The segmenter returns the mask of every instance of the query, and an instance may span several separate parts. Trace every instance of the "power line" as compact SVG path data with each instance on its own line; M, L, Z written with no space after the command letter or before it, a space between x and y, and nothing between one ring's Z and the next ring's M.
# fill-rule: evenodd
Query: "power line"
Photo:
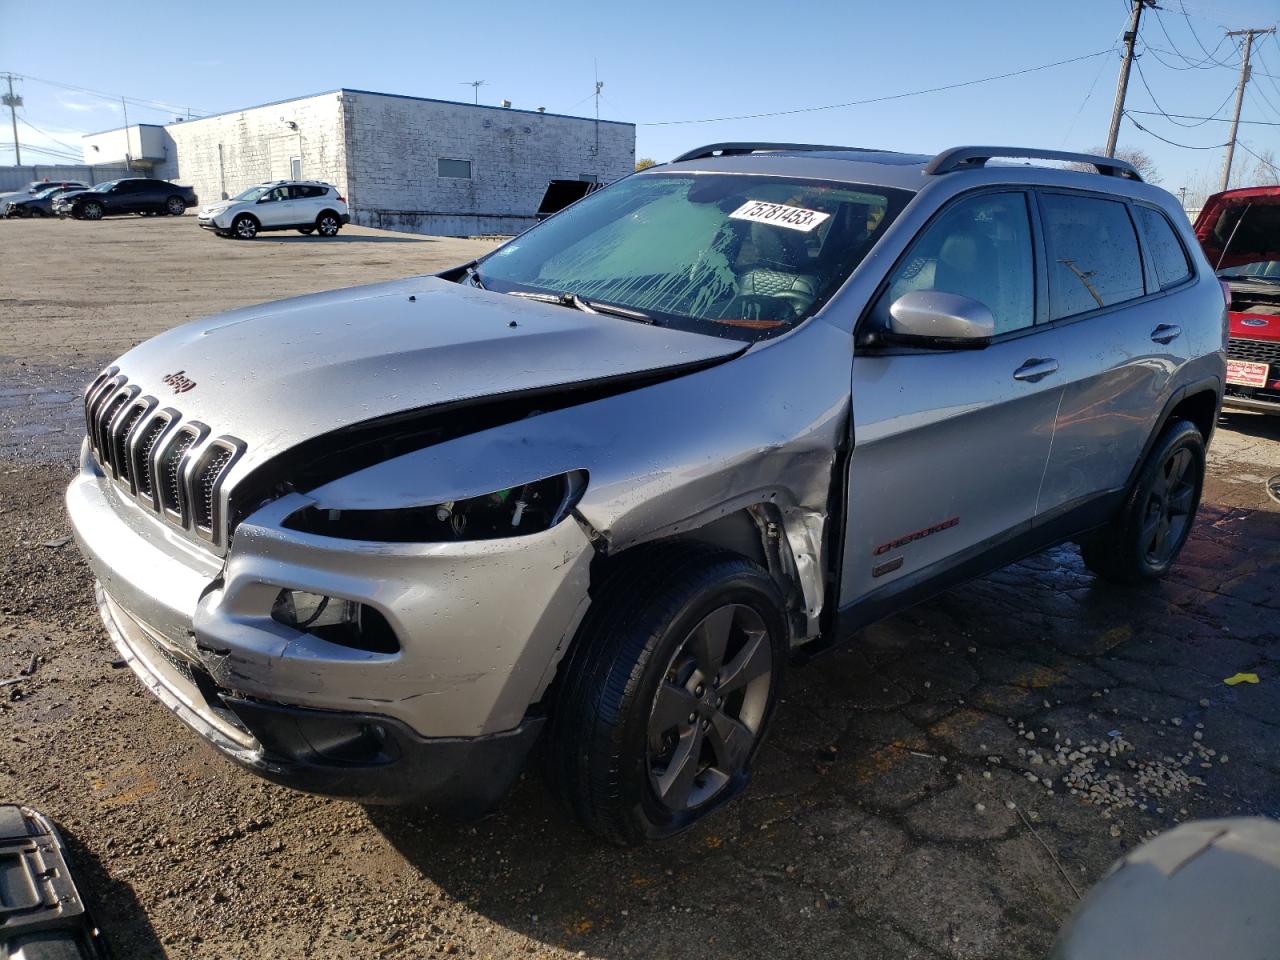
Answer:
M23 116L19 116L19 120L24 124L42 135L49 138L53 142L58 144L73 153L79 152L80 148L56 139L53 135L41 129L33 124Z
M1211 117L1201 118L1197 123L1182 123L1175 119L1159 104L1146 79L1142 69L1140 61L1135 60L1140 80L1157 111L1177 126L1188 128L1197 127L1212 119L1217 119L1216 115L1224 108L1234 94L1234 89L1230 90L1220 105L1211 112Z
M1161 141L1170 145L1186 149L1205 150L1216 150L1228 145L1225 143L1203 146L1195 145L1189 145L1169 140L1148 129L1141 124L1131 115L1131 111L1126 110L1125 115L1137 129Z
M1275 163L1256 153L1243 142L1238 140L1237 145L1263 164L1268 167L1276 174L1280 176L1280 167L1277 167Z
M1227 117L1207 117L1136 109L1127 107L1126 113L1130 114L1134 113L1147 116L1158 116L1168 118L1190 119L1230 123L1231 119ZM1241 119L1240 124L1271 126L1280 127L1280 122L1257 120L1247 120Z
M1185 3L1180 0L1179 4L1183 17L1192 36L1195 41L1205 55L1206 61L1214 60L1217 52L1228 39L1225 35L1218 43L1212 52L1207 49L1198 34L1193 25Z
M15 74L16 77L54 87L91 95L115 103L123 100L132 105L157 112L169 114L185 112L196 118L209 111L193 111L190 107L156 100L110 94L94 89L33 76L29 74Z
M1066 145L1075 126L1089 101L1106 66L1106 60L1103 59L1082 101L1066 131L1060 143L1060 147ZM1117 45L1123 38L1124 32L1127 26L1128 16L1126 10L1126 17L1122 24L1120 31L1113 42L1108 52L1114 51Z
M1197 70L1209 70L1223 67L1234 69L1237 64L1220 64L1216 62L1207 64L1192 62L1179 53L1154 46L1143 40L1143 54L1149 54L1159 63L1169 69L1178 71ZM1161 53L1179 57L1188 65L1182 66L1168 62L1159 55Z
M1159 14L1159 8L1153 8L1157 24L1171 47L1173 55L1177 56L1191 67L1200 68L1204 64L1212 63L1217 66L1228 66L1214 57L1214 55L1225 40L1219 42L1213 53L1209 52L1193 29L1191 31L1197 43L1205 54L1205 59L1196 61L1186 55L1179 49ZM1187 21L1190 28L1189 17Z
M890 101L965 87L1023 75L1059 66L1091 59L1111 52L1110 48L1088 54L1011 72L924 89L840 103L750 114L694 119L640 122L638 126L656 126L697 124L772 117L845 108Z

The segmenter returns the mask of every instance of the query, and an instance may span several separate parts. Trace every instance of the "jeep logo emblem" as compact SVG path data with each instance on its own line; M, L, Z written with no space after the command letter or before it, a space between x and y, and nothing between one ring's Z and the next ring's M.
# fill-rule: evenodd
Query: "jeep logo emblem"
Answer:
M185 371L181 370L174 373L169 374L163 377L163 382L171 386L175 394L187 392L196 386L196 382L185 376Z

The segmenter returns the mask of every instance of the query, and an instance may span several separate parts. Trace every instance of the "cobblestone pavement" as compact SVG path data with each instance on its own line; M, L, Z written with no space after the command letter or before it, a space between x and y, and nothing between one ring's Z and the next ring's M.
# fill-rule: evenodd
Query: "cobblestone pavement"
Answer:
M1120 589L1094 582L1073 546L1058 547L929 601L865 631L851 644L793 672L750 791L699 828L660 846L628 851L602 847L567 820L532 770L495 818L462 828L419 811L376 809L295 794L244 775L208 751L121 671L92 611L87 573L70 545L59 499L80 429L74 392L103 357L53 350L8 362L0 436L9 464L0 476L0 535L10 547L0 571L0 679L39 661L32 678L0 691L0 795L45 808L65 827L106 931L122 957L377 957L464 956L973 958L1042 956L1079 896L1117 856L1149 834L1188 819L1245 813L1280 815L1280 505L1266 498L1263 481L1280 472L1280 419L1227 413L1214 440L1204 507L1182 559L1166 581L1152 588ZM1224 684L1236 672L1257 673L1260 683ZM0 303L0 325L14 322L13 310Z

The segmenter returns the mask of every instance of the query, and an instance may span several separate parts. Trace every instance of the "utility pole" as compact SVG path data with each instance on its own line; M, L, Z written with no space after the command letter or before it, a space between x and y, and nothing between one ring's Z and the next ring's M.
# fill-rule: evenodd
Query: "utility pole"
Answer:
M10 108L15 158L15 165L20 166L21 162L20 148L16 120L16 108L23 105L23 98L14 94L13 89L14 75L10 74L5 75L8 82L8 94L3 96L3 104Z
M131 140L127 110L127 104L123 96L121 99L123 114L125 142L125 155L126 171L131 173Z
M1106 157L1114 157L1127 93L1127 89L1142 10L1146 6L1155 6L1154 0L1132 0L1133 7L1129 29L1124 33L1125 50L1117 83L1117 88L1105 151Z
M1248 29L1227 32L1226 37L1244 36L1245 40L1242 52L1241 70L1237 90L1233 117L1226 149L1220 189L1224 191L1228 189L1233 158L1245 89L1250 75L1250 57L1254 35L1274 34L1276 28L1273 26L1266 29Z

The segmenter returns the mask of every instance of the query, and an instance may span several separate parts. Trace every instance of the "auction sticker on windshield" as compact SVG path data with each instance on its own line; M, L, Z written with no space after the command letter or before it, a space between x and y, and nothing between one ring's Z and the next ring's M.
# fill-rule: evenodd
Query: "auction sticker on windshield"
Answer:
M1234 384L1255 387L1266 387L1269 367L1267 363L1243 361L1229 358L1227 362L1226 382Z
M730 218L774 225L809 233L829 218L830 214L808 209L763 201L750 200L730 214Z

